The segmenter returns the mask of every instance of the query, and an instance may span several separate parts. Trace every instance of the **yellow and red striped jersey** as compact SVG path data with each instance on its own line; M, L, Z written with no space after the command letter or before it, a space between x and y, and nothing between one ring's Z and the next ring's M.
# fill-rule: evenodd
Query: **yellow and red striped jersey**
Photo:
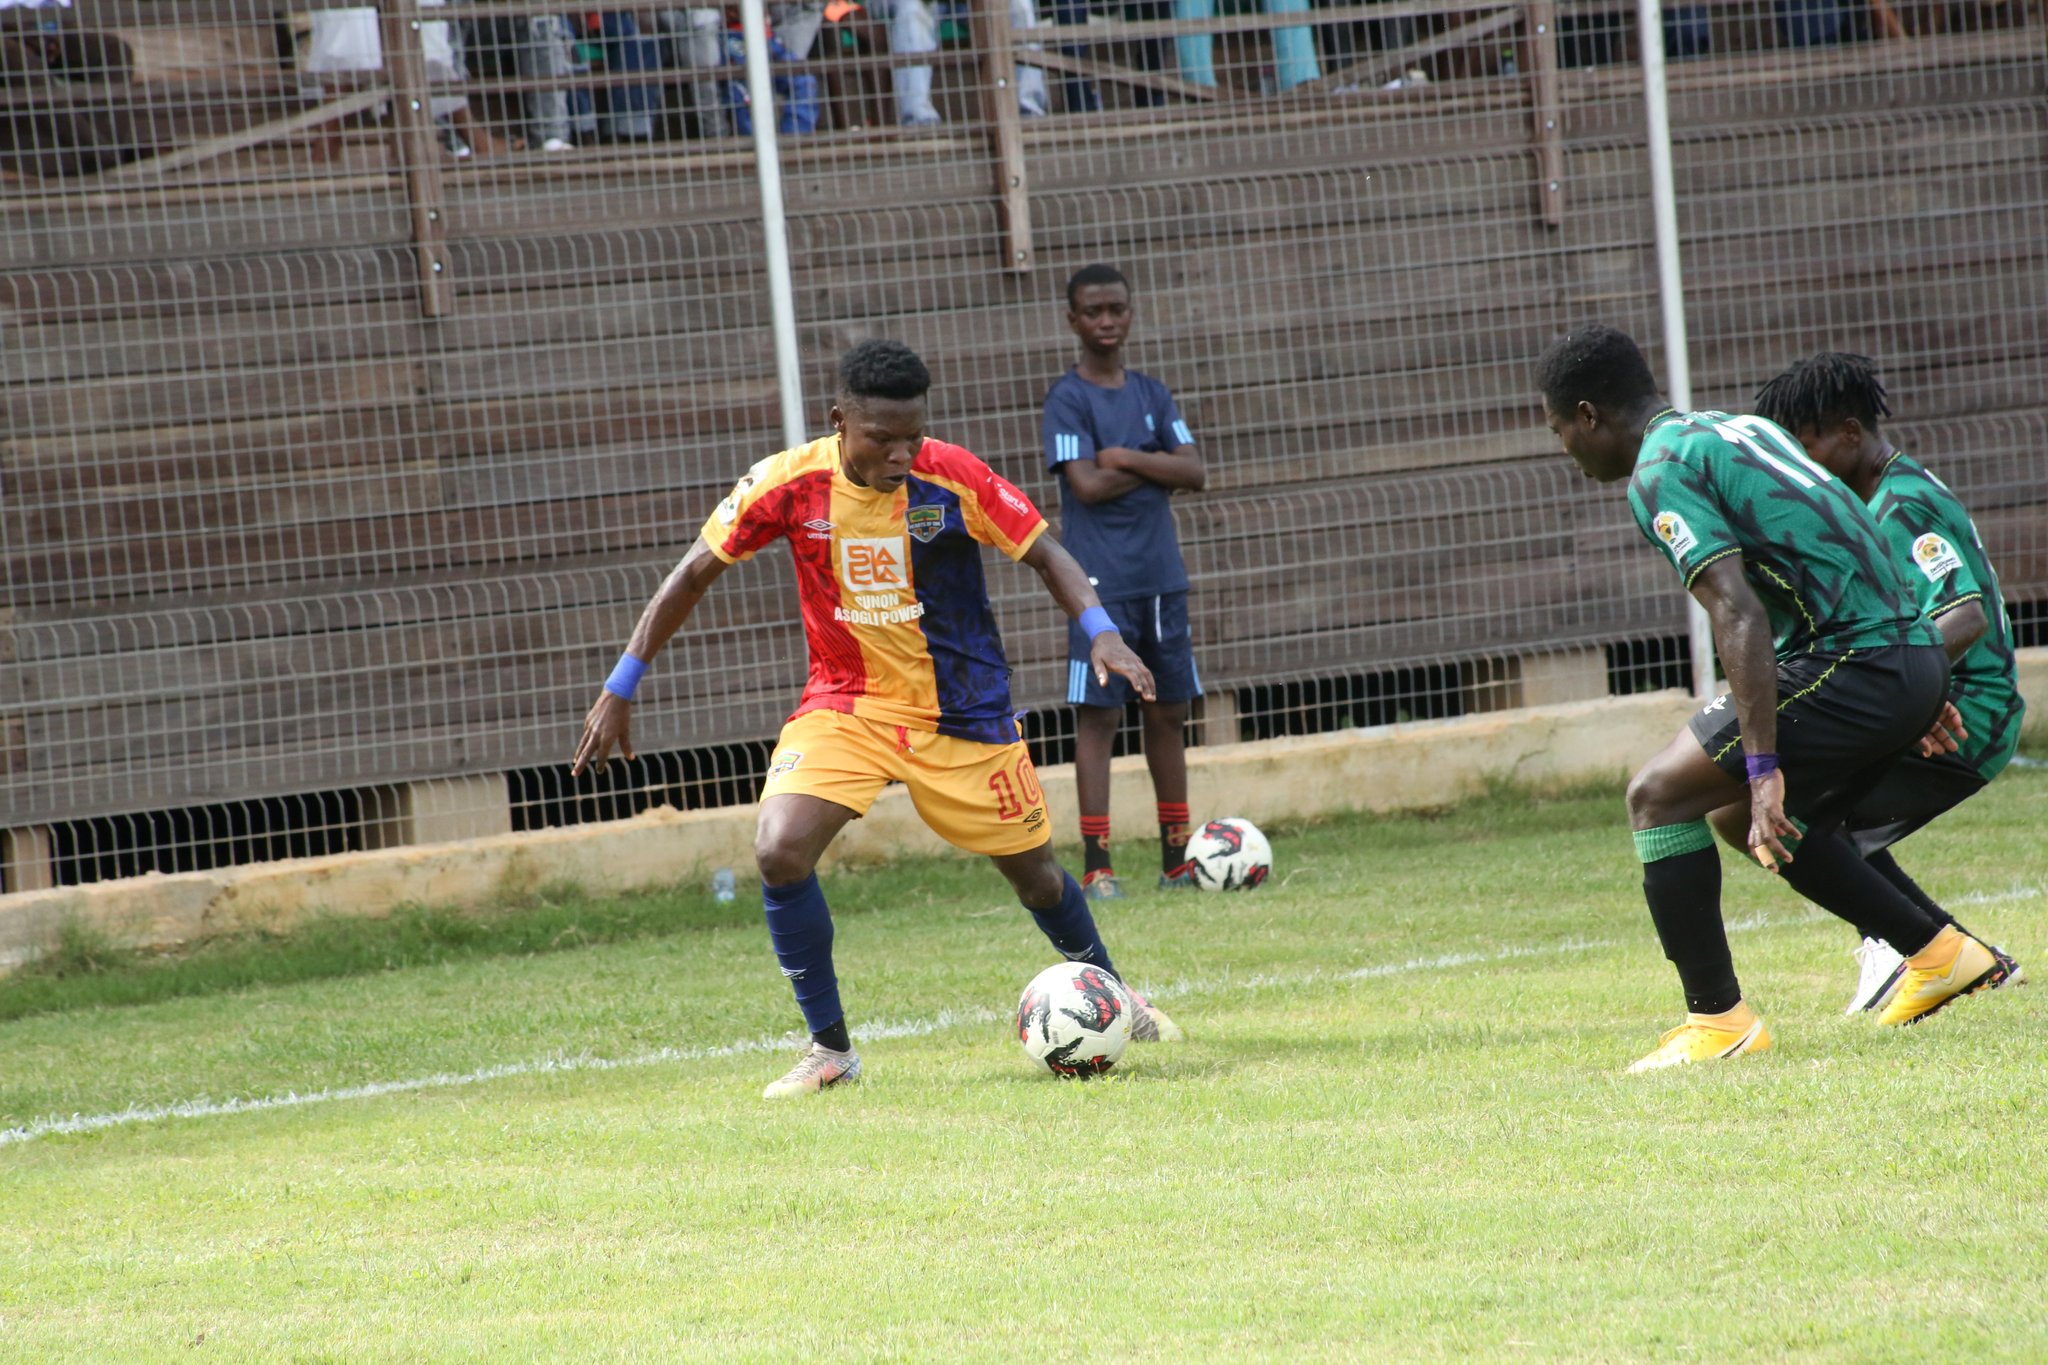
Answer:
M1022 557L1047 527L1043 517L1024 494L964 448L926 438L903 486L889 494L858 486L842 470L840 437L835 435L771 456L751 468L705 523L701 537L722 560L735 563L780 538L792 545L809 654L807 683L795 714L827 709L985 743L1012 743L1018 736L1010 701L1009 668L988 598L979 545L993 545L1014 560Z

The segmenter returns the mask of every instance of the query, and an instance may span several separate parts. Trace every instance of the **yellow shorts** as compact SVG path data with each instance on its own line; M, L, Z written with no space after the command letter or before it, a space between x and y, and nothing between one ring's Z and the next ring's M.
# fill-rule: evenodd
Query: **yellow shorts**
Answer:
M965 851L994 856L1022 853L1046 843L1051 835L1042 792L1025 744L990 745L821 709L792 718L781 732L761 797L799 793L834 802L863 816L890 780L903 782L923 822L948 842Z

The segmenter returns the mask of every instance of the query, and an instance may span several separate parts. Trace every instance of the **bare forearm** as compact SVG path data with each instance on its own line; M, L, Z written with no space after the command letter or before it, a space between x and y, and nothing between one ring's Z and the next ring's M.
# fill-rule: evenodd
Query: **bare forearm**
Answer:
M1152 452L1118 448L1098 453L1098 461L1106 454L1113 459L1116 472L1133 475L1147 482L1178 491L1201 491L1206 485L1206 469L1200 457L1190 446L1173 452Z
M1023 562L1038 574L1052 597L1069 618L1077 619L1089 608L1099 606L1100 601L1085 572L1074 558L1047 532L1040 536L1023 558Z
M1769 620L1758 604L1752 613L1730 603L1711 614L1717 653L1727 673L1746 751L1752 753L1775 753L1777 704L1776 662Z
M1143 485L1145 480L1136 475L1102 468L1093 460L1077 460L1061 467L1075 496L1083 503L1095 504L1115 499Z
M627 652L644 662L650 662L687 620L710 586L726 566L700 539L671 572L643 610L628 642Z

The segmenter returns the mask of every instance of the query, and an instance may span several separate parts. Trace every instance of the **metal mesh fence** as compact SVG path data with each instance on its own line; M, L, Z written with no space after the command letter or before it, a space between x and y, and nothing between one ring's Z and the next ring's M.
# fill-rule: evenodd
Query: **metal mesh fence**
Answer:
M613 817L647 805L748 801L805 670L788 558L769 554L726 577L649 677L635 721L642 761L571 781L563 769L581 717L642 604L738 472L782 444L762 217L735 15L717 7L563 13L536 2L278 12L249 0L81 0L73 7L0 7L0 268L8 428L0 445L0 824L6 889ZM1208 491L1178 504L1206 702L1190 733L1205 744L1689 683L1682 598L1615 496L1586 487L1543 432L1528 373L1552 335L1596 317L1632 330L1663 373L1634 10L1619 6L1198 0L771 5L773 76L807 417L821 431L837 353L864 336L901 337L933 365L932 430L981 454L1053 513L1060 499L1038 438L1041 403L1075 353L1060 291L1074 268L1106 260L1132 278L1139 306L1130 359L1172 387L1212 470ZM1695 402L1734 409L1788 361L1825 347L1875 356L1894 395L1894 436L1959 490L2003 575L2022 643L2040 643L2047 591L2048 101L2039 0L1718 0L1664 11ZM1033 576L992 563L989 577L1033 745L1052 762L1071 754L1063 625Z

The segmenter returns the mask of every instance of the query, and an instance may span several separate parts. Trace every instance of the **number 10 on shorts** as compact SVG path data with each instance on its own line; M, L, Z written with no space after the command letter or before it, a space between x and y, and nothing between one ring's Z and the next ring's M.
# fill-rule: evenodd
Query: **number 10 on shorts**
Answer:
M1014 781L1011 771L1000 769L991 774L988 784L996 799L999 819L1006 821L1017 819L1030 810L1040 810L1043 804L1043 793L1035 774L1035 769L1027 754L1020 754L1014 769Z

